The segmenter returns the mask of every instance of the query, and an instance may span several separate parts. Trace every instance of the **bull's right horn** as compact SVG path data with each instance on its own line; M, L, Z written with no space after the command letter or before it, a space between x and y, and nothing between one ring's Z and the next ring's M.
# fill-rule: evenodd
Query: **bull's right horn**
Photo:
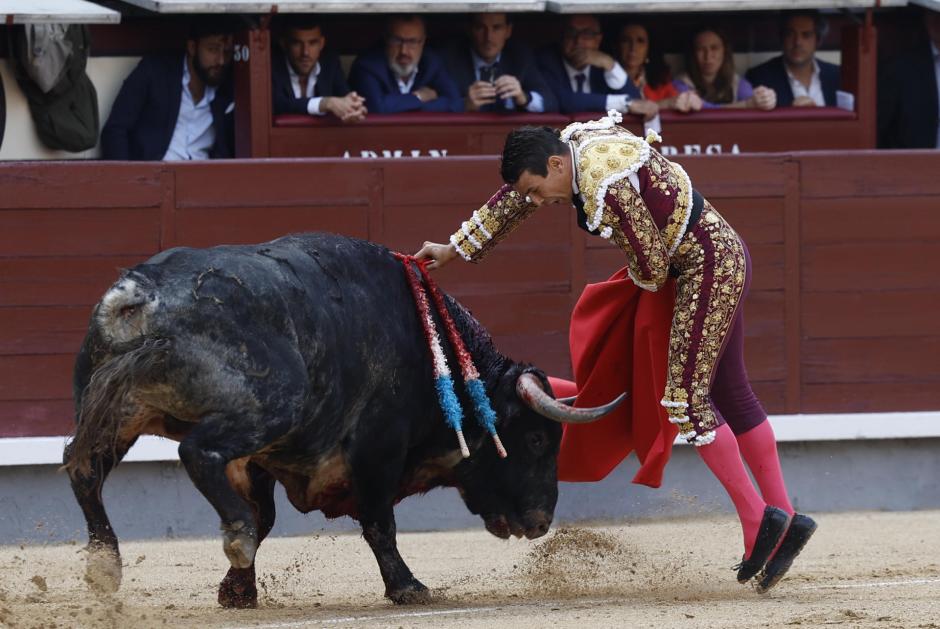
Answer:
M524 373L517 378L516 388L518 395L527 406L544 417L563 423L580 424L593 422L615 409L627 396L626 391L611 402L601 406L590 408L575 408L553 398L542 388L541 383L537 377L530 373Z

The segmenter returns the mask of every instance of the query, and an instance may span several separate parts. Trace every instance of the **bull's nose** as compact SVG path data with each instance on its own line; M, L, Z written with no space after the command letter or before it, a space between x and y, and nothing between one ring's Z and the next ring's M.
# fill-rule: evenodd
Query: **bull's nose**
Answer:
M531 539L540 537L544 535L548 532L552 519L551 515L541 511L528 513L527 522L526 538Z

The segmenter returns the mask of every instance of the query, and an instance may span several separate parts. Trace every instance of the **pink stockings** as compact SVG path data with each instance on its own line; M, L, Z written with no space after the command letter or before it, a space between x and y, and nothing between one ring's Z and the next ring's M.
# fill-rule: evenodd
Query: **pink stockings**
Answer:
M745 557L750 557L761 522L765 507L769 505L779 507L792 516L794 511L788 498L782 475L773 431L769 422L765 421L736 438L728 424L721 424L716 430L716 437L713 442L696 448L699 455L728 493L738 514L743 530ZM745 459L759 485L763 497L756 491L744 466Z

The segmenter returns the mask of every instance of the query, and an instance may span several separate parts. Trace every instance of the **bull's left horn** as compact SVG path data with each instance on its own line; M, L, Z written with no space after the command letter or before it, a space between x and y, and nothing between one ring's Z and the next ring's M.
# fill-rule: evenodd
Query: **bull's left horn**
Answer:
M613 410L627 397L627 392L623 393L611 402L601 406L589 408L575 408L551 397L542 387L537 377L530 373L524 373L517 378L516 389L518 394L524 403L534 411L547 418L563 423L581 424L595 421Z

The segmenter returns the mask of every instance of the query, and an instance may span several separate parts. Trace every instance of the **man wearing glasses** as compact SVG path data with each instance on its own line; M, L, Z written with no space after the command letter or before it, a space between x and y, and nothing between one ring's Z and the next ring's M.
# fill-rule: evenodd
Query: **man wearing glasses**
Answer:
M638 102L642 97L628 79L622 66L609 55L600 50L603 37L598 19L590 15L571 15L566 19L561 47L544 51L538 60L543 75L555 94L563 113L615 110L624 113L640 113L631 111L631 103L635 98Z
M390 17L386 31L384 50L376 50L358 57L352 67L350 74L350 84L365 100L370 112L381 113L394 113L410 111L463 112L463 101L454 83L447 74L443 63L439 57L430 50L425 51L426 29L424 19L418 15Z

